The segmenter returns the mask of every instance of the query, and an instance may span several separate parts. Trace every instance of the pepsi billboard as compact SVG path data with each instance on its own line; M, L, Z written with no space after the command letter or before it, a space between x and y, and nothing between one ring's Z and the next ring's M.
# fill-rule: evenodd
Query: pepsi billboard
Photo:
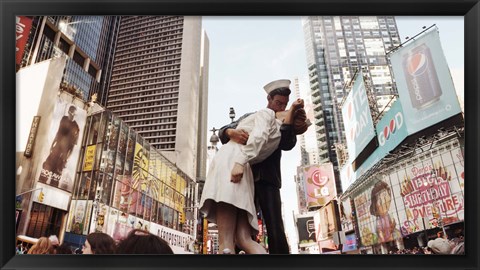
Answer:
M405 119L405 114L403 110L402 103L398 100L392 104L390 110L385 113L385 114L377 124L376 129L377 137L379 145L377 148L365 161L357 170L353 171L352 164L353 160L350 156L348 163L340 171L342 189L345 190L367 171L371 168L394 149L408 136L407 127L407 119Z
M369 105L365 86L363 78L363 73L359 72L356 76L353 86L346 98L342 108L342 113L345 130L346 139L349 156L353 157L353 161L375 136L374 127Z
M376 129L379 146L376 151L372 154L381 158L385 157L390 151L394 149L406 138L408 134L407 130L408 126L406 124L405 114L402 108L402 104L397 99L392 105L389 111L385 113L385 114L377 124Z
M455 90L450 72L440 43L438 31L435 29L416 39L397 51L391 54L391 62L392 68L396 82L400 100L404 111L405 121L409 135L424 129L455 115L460 113L461 110Z

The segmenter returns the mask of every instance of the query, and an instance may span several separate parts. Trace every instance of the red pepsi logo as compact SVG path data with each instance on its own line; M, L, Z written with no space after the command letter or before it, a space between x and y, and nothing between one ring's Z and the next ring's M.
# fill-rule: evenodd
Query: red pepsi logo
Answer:
M424 72L427 66L427 59L426 55L422 52L418 52L414 54L409 56L407 60L407 69L409 74L413 76L417 76Z
M395 133L397 129L401 128L403 125L403 116L401 112L398 112L393 119L390 120L387 126L385 126L382 130L382 132L379 132L378 139L380 146L383 146L390 137Z
M395 133L396 129L396 123L394 119L392 119L389 124L389 125L384 128L383 133L386 140L388 140L390 136L390 134Z

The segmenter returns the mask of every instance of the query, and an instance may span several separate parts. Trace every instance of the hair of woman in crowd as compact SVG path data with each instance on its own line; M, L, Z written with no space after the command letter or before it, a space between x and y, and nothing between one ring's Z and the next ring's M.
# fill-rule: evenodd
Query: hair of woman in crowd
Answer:
M174 254L167 242L158 236L146 231L139 229L133 229L128 235L125 239L121 240L117 247L116 254Z
M114 254L115 252L116 246L115 242L111 236L107 234L99 232L95 232L89 234L86 239L83 250L83 254Z
M27 254L52 254L53 252L53 247L50 241L47 237L40 237L37 242L36 244L35 244L29 249Z

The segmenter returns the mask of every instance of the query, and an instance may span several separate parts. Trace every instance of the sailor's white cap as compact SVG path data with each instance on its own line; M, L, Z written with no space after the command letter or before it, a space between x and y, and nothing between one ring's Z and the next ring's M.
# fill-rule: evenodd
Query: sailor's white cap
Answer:
M272 91L279 88L289 88L291 81L287 79L279 79L281 80L276 80L269 83L264 86L264 89L267 93L268 94Z

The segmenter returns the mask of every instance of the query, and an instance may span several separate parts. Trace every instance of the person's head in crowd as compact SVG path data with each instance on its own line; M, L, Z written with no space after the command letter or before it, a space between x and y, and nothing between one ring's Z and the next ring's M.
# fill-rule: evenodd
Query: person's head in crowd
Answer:
M47 237L40 237L36 243L28 250L28 254L52 254L53 252L53 247L50 241Z
M452 248L448 240L447 240L443 238L437 238L433 240L430 240L427 245L431 249L433 254L450 254Z
M117 247L116 253L119 254L174 254L167 242L158 236L150 233L146 231L139 229L133 229L128 235L125 239L121 240Z
M114 254L116 249L115 242L111 236L107 234L99 232L94 232L96 233L90 233L87 237L82 250L83 254Z
M464 241L459 241L452 249L451 254L459 255L463 255L465 254L465 250Z
M65 243L63 243L60 245L54 250L54 254L73 254L73 252L70 246Z

